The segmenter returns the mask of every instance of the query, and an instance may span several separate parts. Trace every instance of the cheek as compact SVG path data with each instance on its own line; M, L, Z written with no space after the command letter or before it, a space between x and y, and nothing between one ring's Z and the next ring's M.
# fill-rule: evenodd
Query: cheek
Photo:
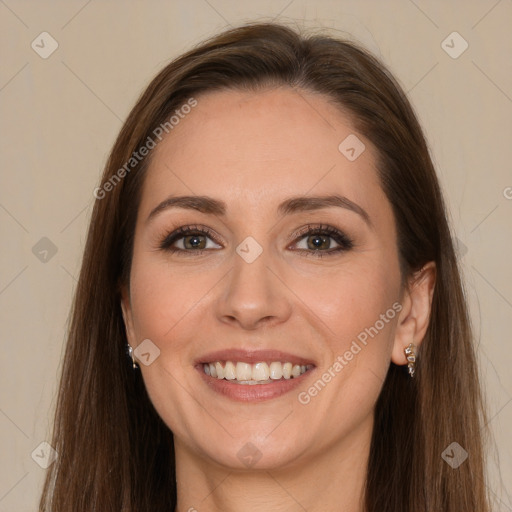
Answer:
M391 310L384 320L384 326L379 320L392 306L399 296L399 272L391 266L381 265L375 262L365 262L361 259L361 263L351 263L332 272L322 275L318 274L315 278L297 279L293 286L294 292L319 318L331 340L331 348L337 353L360 334L378 322L378 330L385 334L389 334L395 317L395 311Z
M320 321L316 321L317 326L323 326L325 359L315 381L300 390L299 401L310 414L322 419L327 429L335 435L348 432L367 418L373 408L381 390L390 361L398 313L399 281L394 271L384 271L375 265L365 267L365 271L338 272L312 291L311 286L298 289L297 295L305 297Z
M138 342L149 338L160 350L158 358L149 366L139 365L143 380L150 399L162 419L175 434L187 438L187 432L194 430L194 416L190 411L195 409L191 402L192 391L190 366L191 354L191 333L196 331L190 327L197 325L198 315L204 307L202 299L211 287L206 273L185 274L174 271L168 266L152 258L135 257L132 265L131 284L131 295L134 326Z
M204 297L213 282L208 273L178 271L158 258L144 255L134 258L131 277L131 295L135 329L139 336L154 338L157 343L171 338L176 339L174 334L179 327L181 322L186 323L189 315L194 315L194 311Z
M316 323L323 330L325 343L323 350L326 355L318 379L307 388L301 389L300 402L315 411L318 416L324 418L329 417L333 430L342 424L348 429L362 420L370 413L378 397L389 366L400 305L398 301L400 290L399 265L386 264L379 258L364 261L361 257L360 264L354 263L330 275L328 279L320 278L316 281L318 286L312 287L311 282L297 281L296 295L304 298L319 319Z
M159 391L159 385L167 389L171 386L179 392L181 384L186 386L190 378L191 363L198 352L206 350L198 343L207 343L209 336L198 336L198 329L211 317L213 293L222 276L220 271L198 271L194 265L166 263L164 255L155 257L154 253L141 252L134 254L131 275L131 299L134 328L138 343L145 339L151 340L161 352L156 364L141 369L149 391L155 389L155 396ZM202 333L209 332L206 325ZM172 377L179 377L178 382Z

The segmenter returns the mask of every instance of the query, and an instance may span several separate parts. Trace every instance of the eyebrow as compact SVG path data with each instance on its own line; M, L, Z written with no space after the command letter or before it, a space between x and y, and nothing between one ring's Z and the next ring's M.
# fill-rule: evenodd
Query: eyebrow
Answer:
M362 207L345 197L340 195L334 194L335 195L311 196L303 196L291 197L284 201L278 206L277 211L278 215L287 215L295 213L313 211L326 208L337 207L347 209L361 216L366 223L373 228L371 220L368 214ZM171 208L179 208L195 210L205 214L209 214L224 217L227 211L227 207L225 202L206 196L197 196L171 196L160 203L151 211L145 223L147 223L162 212Z

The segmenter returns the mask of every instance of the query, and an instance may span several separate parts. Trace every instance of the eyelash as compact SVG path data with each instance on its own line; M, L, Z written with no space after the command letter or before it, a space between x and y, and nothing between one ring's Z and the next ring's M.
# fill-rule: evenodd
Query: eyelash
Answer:
M314 226L308 225L295 234L294 243L307 236L320 235L328 235L328 237L333 238L339 246L333 249L327 250L297 249L296 250L304 253L308 256L321 258L327 256L331 256L352 249L354 245L353 241L346 235L337 229L327 225L320 225ZM208 228L193 225L181 227L166 235L159 244L159 249L172 253L187 256L192 255L189 253L194 253L194 255L200 255L212 249L200 249L196 250L173 248L172 244L186 236L197 235L210 237L215 243L220 244L212 231Z

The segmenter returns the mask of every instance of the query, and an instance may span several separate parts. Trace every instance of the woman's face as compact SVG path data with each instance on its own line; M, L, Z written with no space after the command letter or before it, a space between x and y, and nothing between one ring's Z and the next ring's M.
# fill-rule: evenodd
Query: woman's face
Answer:
M122 301L129 341L134 348L147 339L136 352L145 384L156 410L174 434L176 447L207 462L214 461L226 467L277 468L307 461L326 450L349 449L354 439L371 433L373 410L392 357L399 320L401 285L393 214L377 177L375 148L362 134L355 132L348 119L321 95L284 88L255 92L223 91L197 96L197 104L156 148L145 180L136 226L130 288ZM180 227L191 230L173 236Z

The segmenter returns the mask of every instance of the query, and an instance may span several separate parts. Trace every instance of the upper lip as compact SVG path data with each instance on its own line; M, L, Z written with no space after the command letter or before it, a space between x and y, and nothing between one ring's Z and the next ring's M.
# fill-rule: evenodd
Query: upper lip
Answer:
M208 353L200 357L196 360L196 364L212 363L218 361L230 361L251 363L279 361L282 362L289 362L295 365L315 365L311 359L306 358L285 352L276 350L255 350L233 349L225 349Z

